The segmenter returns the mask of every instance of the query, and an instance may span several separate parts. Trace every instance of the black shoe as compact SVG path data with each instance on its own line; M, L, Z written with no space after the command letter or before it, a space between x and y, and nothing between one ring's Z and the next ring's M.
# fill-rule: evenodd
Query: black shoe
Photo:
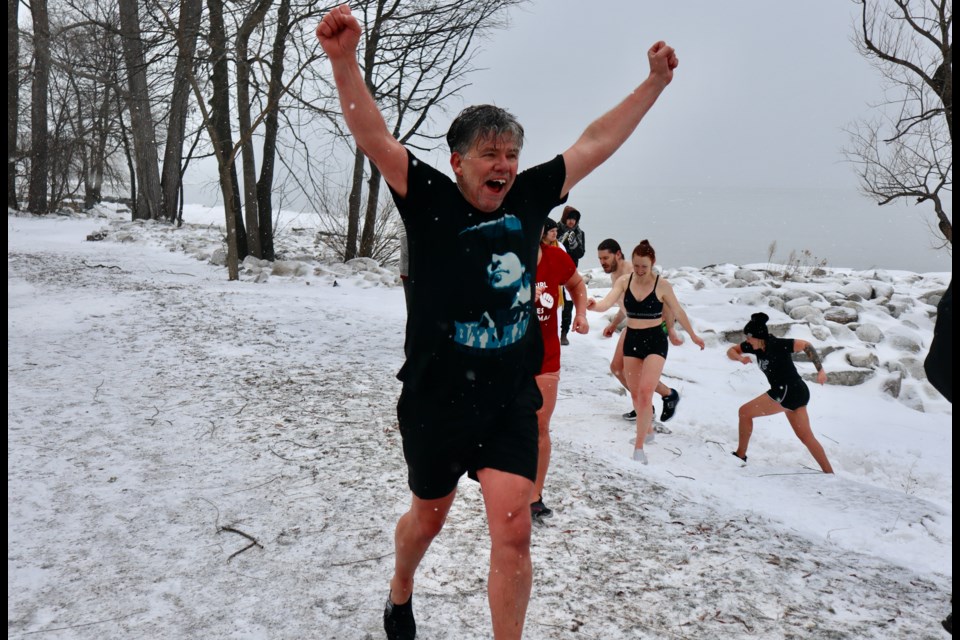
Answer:
M403 605L394 604L388 595L383 617L384 621L384 627L388 640L414 640L416 635L416 626L412 610L412 595L409 601Z
M946 631L952 635L952 611L941 623L943 627Z
M680 398L679 394L676 390L671 388L670 394L667 397L663 398L663 407L660 419L661 422L668 422L673 416Z
M745 463L747 462L747 457L746 455L742 456L738 455L736 451L732 451L731 454L740 459Z
M553 511L544 505L541 497L530 505L532 519L539 519L548 518L553 515Z
M560 344L563 346L569 346L569 341L567 337L567 332L562 332L561 335L560 340Z
M622 416L624 420L630 421L634 421L637 419L637 415L636 410L631 410L631 411L623 414Z

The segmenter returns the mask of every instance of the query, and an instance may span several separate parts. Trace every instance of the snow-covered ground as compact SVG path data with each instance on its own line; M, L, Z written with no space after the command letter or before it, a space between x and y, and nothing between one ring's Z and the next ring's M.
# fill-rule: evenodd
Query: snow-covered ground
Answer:
M178 229L103 212L100 217L8 215L8 638L382 638L381 616L393 560L393 526L409 500L395 414L405 309L395 273L360 262L349 266L324 259L307 222L283 224L276 245L287 261L279 266L248 263L237 283L208 260L221 245L218 217ZM676 416L648 449L648 467L631 461L634 426L619 417L630 405L606 367L615 343L599 334L605 320L591 313L592 331L564 349L559 404L553 422L553 458L543 498L556 514L533 531L534 584L525 638L939 638L952 591L952 407L923 379L921 362L929 346L937 298L951 275L833 269L794 282L759 265L663 269L708 347L672 346L663 376L682 396ZM729 338L759 309L790 335L817 343L833 382L871 376L860 385L811 385L811 422L837 473L822 475L781 415L758 420L745 467L733 457L738 406L767 389L761 372L725 358ZM486 584L488 540L478 486L465 479L446 526L418 571L416 609L421 639L489 638ZM841 306L856 312L858 331L821 317ZM610 279L591 271L591 295L604 293ZM665 265L670 252L651 239Z

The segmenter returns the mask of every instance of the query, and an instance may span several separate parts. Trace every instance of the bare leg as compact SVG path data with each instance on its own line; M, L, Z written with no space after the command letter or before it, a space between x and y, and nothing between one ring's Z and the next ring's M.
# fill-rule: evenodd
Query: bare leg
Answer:
M792 411L787 411L786 415L796 435L808 449L819 465L824 473L832 474L833 470L822 446L813 434L809 419L809 415L805 406Z
M537 477L530 502L541 498L552 450L549 429L550 421L555 408L557 400L559 373L549 373L535 377L543 398L543 405L537 413L538 425L538 458Z
M481 469L477 473L481 486L486 509L491 540L490 569L488 583L488 596L495 640L516 640L521 638L532 585L532 566L530 556L531 516L529 506L529 500L533 482L520 476L492 469Z
M630 388L624 373L624 366L623 345L626 334L626 328L620 332L620 337L613 357L610 364L610 371L618 380L625 389L629 392ZM658 380L656 387L656 393L666 398L670 393L670 388Z
M624 374L624 365L623 346L626 334L626 328L620 332L620 334L616 348L610 364L610 371L617 379L629 393L630 389Z
M455 490L447 496L433 500L423 500L413 495L410 509L398 521L395 532L395 572L390 582L391 601L395 604L403 604L408 601L412 593L415 572L424 555L435 536L440 532L456 494Z
M782 406L765 393L750 401L740 407L738 416L739 440L736 455L742 458L746 457L748 445L753 431L753 418L771 415L785 411Z
M643 449L644 441L648 433L652 432L652 395L657 384L665 362L664 357L657 355L650 355L643 359L630 357L624 358L625 375L630 384L631 394L637 414L637 433L635 445L635 449Z

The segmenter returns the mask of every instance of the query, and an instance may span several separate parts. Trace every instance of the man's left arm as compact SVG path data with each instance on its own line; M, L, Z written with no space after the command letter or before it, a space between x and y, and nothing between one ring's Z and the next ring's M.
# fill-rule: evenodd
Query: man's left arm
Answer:
M610 157L629 137L666 87L672 81L674 69L678 66L678 59L673 48L660 40L648 52L650 75L636 89L615 107L589 125L574 144L562 154L565 162L566 176L561 196L565 196L580 181Z

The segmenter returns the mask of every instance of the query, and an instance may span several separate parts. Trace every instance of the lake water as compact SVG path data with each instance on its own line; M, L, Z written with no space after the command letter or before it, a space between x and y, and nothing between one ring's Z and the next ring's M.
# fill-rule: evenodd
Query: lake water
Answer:
M790 252L810 251L807 264L826 260L826 266L859 269L878 268L919 272L952 271L952 257L946 249L935 249L938 243L931 230L935 220L931 205L891 204L880 207L854 189L748 188L634 188L613 190L574 190L568 203L582 211L581 227L586 232L588 252L581 264L583 268L597 267L596 246L608 236L618 240L627 256L640 241L648 238L656 251L658 264L668 269L683 266L699 267L722 262L738 264L767 263L771 242L777 242L771 263L788 263ZM558 219L561 211L558 207L551 215Z

